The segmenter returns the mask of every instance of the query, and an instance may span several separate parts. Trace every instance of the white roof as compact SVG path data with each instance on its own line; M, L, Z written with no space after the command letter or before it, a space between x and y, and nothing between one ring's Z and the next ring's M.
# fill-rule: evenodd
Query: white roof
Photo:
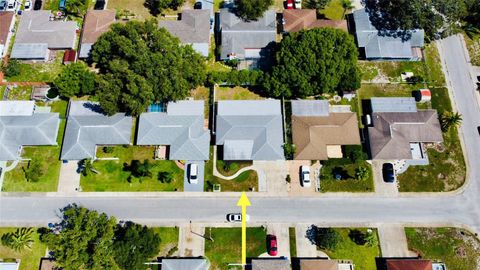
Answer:
M28 116L32 115L34 111L35 103L34 101L0 101L0 116Z
M20 263L16 262L0 262L0 270L18 270L19 268Z

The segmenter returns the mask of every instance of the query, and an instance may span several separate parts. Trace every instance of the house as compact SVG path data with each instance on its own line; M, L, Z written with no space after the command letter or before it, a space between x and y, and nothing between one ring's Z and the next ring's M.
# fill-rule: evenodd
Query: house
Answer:
M216 145L220 146L220 153L223 154L223 160L285 160L284 155L283 146L284 142L281 107L280 100L225 100L223 101L218 101L216 120Z
M385 259L385 265L384 269L387 270L446 270L445 264L441 263L435 263L430 260L418 259L414 259L409 258L405 259Z
M202 258L176 258L174 259L162 259L161 264L160 270L207 270L211 267L209 263L206 259Z
M372 159L389 160L397 160L401 159L412 160L416 160L425 159L426 155L422 143L438 143L443 142L443 138L441 128L436 110L417 110L415 100L412 96L412 98L371 98L372 113L371 118L371 126L368 127L368 132L370 151Z
M179 38L182 44L187 44L192 46L194 50L203 56L208 57L210 49L210 34L211 24L210 17L211 11L206 9L196 9L192 10L183 10L177 21L165 20L159 21L159 26L165 28L173 35Z
M251 270L291 270L291 268L289 260L281 258L275 258L271 259L252 259L251 264Z
M53 14L48 10L40 10L36 11L26 11L22 14L10 58L29 60L48 60L49 56L49 50L73 49L75 45L77 25L77 23L73 21L56 21L51 19Z
M0 101L0 161L6 161L17 160L21 159L21 151L23 146L57 145L57 136L60 123L59 113L45 113L38 111L34 101Z
M368 60L404 60L417 61L422 59L422 49L424 46L424 30L420 29L413 29L410 31L411 36L406 40L400 36L398 31L389 31L388 33L382 34L374 27L370 21L369 15L365 9L361 9L353 12L356 32L356 37L360 53Z
M293 143L296 148L294 159L303 160L325 160L329 158L341 158L342 154L341 145L356 145L360 144L360 139L357 115L349 110L336 112L334 107L331 108L327 100L292 100L292 135Z
M132 131L132 117L128 116L124 113L117 113L111 116L105 115L102 111L99 104L95 102L83 101L70 101L61 155L61 160L72 160L95 159L96 155L96 150L98 145L129 145Z
M220 23L219 30L221 33L221 49L220 58L224 60L233 59L245 60L246 59L260 59L264 53L266 47L270 44L276 42L276 14L274 10L267 10L261 18L259 18L255 21L245 21L238 17L228 8L221 8L219 16Z
M84 24L82 32L80 41L79 58L88 58L93 45L98 39L101 35L109 30L111 25L115 22L115 10L89 10L85 16Z
M323 27L329 27L339 29L348 32L348 26L346 20L335 20L317 19L317 14L315 9L285 9L283 13L284 24L283 27L284 32L296 32L309 29Z
M176 102L168 102L166 112L154 112L142 113L140 117L136 145L167 145L169 159L176 160L195 160L197 161L209 159L210 133L204 126L204 101L180 101Z
M13 12L0 12L0 58L6 56L8 50L11 37L14 29L15 21L15 13Z
M301 258L303 259L299 259L299 265L298 270L354 270L354 267L352 263L348 261L342 261L326 259L318 258Z
M0 260L0 270L18 270L20 265L20 263L19 261L9 262L1 262Z

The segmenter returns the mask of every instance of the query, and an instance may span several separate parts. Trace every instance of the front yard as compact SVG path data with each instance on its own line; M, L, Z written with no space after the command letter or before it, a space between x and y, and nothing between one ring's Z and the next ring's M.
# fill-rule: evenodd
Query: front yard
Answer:
M172 256L174 252L178 250L179 232L179 228L177 227L153 227L155 228L151 228L158 234L159 234L161 240L159 248L160 248L160 253L159 251L158 257L170 257Z
M182 191L183 187L184 171L177 166L174 161L166 160L154 160L154 147L138 146L115 146L112 153L105 153L103 146L98 148L97 153L97 158L118 158L115 160L98 160L94 161L93 166L98 173L90 173L86 176L81 175L81 185L82 191L115 191L119 192L124 191L134 192L139 191ZM150 170L152 176L138 177L128 177L132 174L128 171L124 170L124 164L130 164L134 160L138 160L141 162L148 160L152 166ZM169 172L173 177L170 183L166 182L162 183L158 178L159 172Z
M357 163L345 162L341 162L345 159L330 159L323 163L320 175L320 192L374 192L374 186L371 165L365 161ZM363 179L356 179L356 173L359 167L366 168L368 176ZM335 176L340 174L341 179L337 180Z
M21 259L19 270L38 270L39 268L40 258L44 257L47 248L44 244L40 242L38 233L34 227L33 239L33 243L30 249L24 249L20 251L16 251L10 248L3 246L0 242L0 259L6 260L7 259ZM0 228L0 237L4 234L10 232L14 232L17 228Z
M452 270L480 269L480 241L473 235L465 230L454 228L405 228L409 249L418 253L421 257L425 259L440 260L446 264L447 269Z
M480 36L476 36L471 38L467 35L463 34L470 57L472 65L479 66L480 66Z
M228 264L237 264L241 263L241 228L205 228L205 232L207 239L205 242L205 255L210 261L212 270L224 270L243 269L238 266L236 267L228 266ZM247 258L255 258L266 252L266 231L262 228L247 228ZM213 241L207 240L210 235Z

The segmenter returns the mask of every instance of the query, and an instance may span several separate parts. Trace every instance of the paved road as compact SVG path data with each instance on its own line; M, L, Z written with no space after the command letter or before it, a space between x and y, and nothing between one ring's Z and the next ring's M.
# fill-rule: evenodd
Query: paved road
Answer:
M464 191L457 195L447 194L431 196L420 194L403 197L357 196L353 197L335 196L320 196L308 198L262 197L258 193L251 197L252 206L248 209L252 222L299 223L314 223L335 226L363 225L372 226L389 223L420 226L444 225L457 226L466 226L476 232L480 233L480 149L480 137L477 133L476 126L480 125L480 114L478 105L473 97L474 84L469 77L469 72L463 49L457 37L451 37L440 43L452 88L458 109L463 116L464 122L461 132L465 142L469 168L469 181ZM33 197L25 197L0 195L0 226L15 225L44 225L57 219L58 209L70 203L75 202L90 208L98 209L121 219L127 219L142 223L160 225L176 223L199 222L224 222L226 213L239 211L236 205L237 197L220 195L224 197L188 196L171 195L167 193L157 196L144 197L124 196L118 193L109 197L69 197L37 195Z

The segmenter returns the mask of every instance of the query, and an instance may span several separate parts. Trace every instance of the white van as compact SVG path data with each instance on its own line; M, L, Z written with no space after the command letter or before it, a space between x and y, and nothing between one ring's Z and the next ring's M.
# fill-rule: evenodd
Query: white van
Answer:
M17 1L15 0L8 0L7 9L5 10L10 11L16 11L17 5Z
M188 171L188 179L190 184L198 184L198 165L193 163L192 162L189 166Z

